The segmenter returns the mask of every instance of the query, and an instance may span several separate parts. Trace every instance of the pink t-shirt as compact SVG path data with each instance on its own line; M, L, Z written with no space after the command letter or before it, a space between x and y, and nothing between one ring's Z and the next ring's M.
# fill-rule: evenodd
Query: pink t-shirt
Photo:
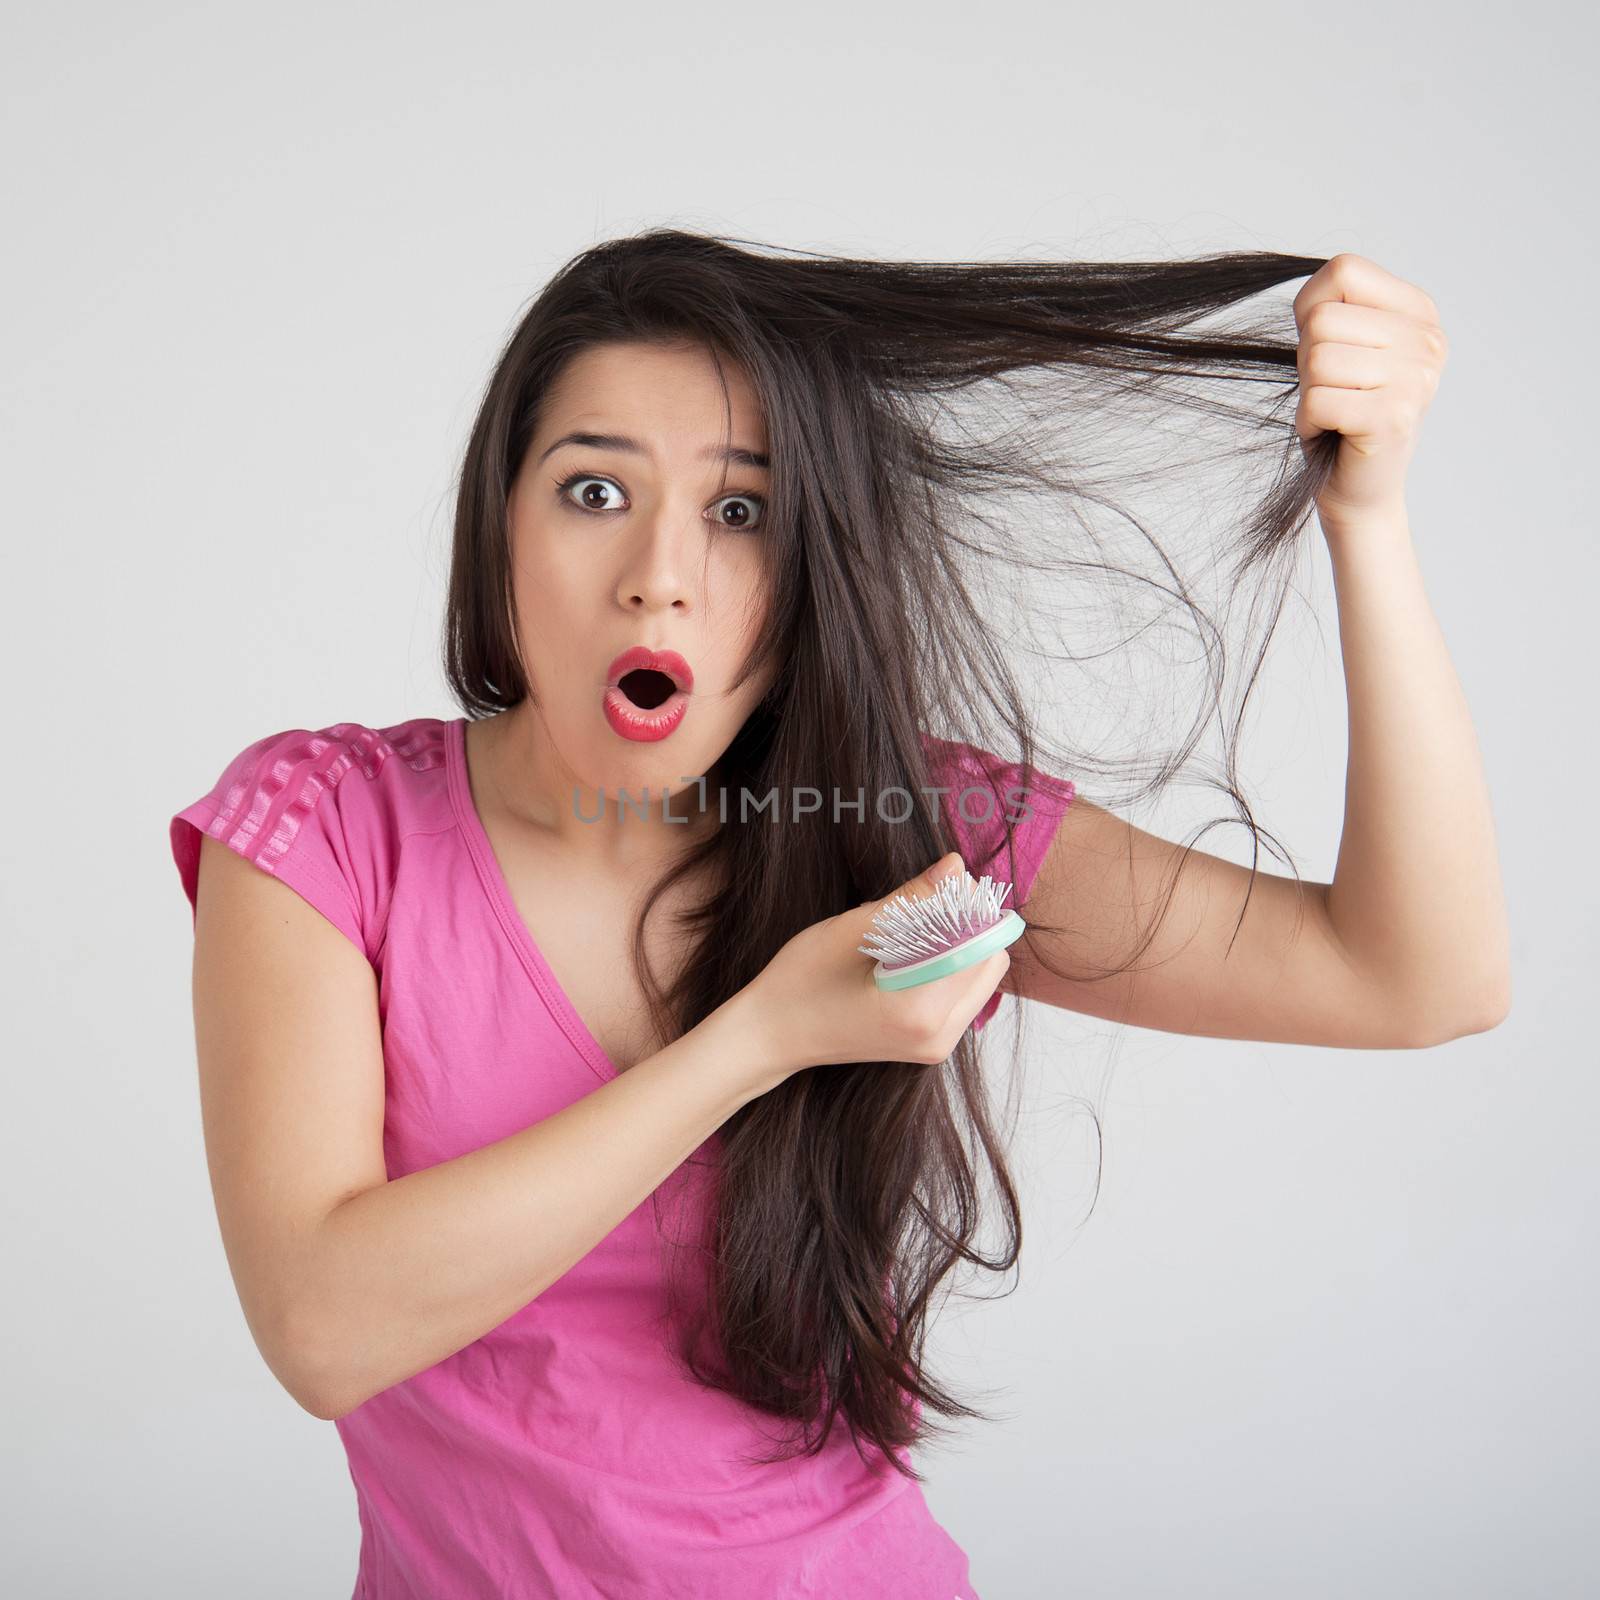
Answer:
M690 1380L674 1362L663 1327L666 1263L649 1197L577 1264L509 1319L436 1365L379 1393L338 1420L357 1497L362 1537L354 1600L480 1600L549 1595L565 1600L783 1600L872 1594L880 1600L976 1600L964 1552L932 1517L919 1486L888 1468L870 1469L838 1422L821 1456L761 1467L738 1460L775 1442L751 1407ZM377 730L354 722L271 734L235 755L208 794L171 818L170 847L193 906L201 834L210 835L292 887L361 949L377 973L386 1079L384 1154L390 1179L458 1157L545 1119L617 1075L522 922L470 796L463 719L420 718ZM1075 794L1070 781L1041 779L1027 795L1032 817L1019 825L1012 905L1021 906L1056 825ZM952 794L946 803L970 870L1007 878L1002 825L978 796ZM1007 792L1017 773L966 745L929 741L956 790L995 772L1000 808L1020 809ZM715 1133L674 1174L689 1196L664 1210L674 1238L693 1225L696 1190L687 1175L707 1171L718 1147Z

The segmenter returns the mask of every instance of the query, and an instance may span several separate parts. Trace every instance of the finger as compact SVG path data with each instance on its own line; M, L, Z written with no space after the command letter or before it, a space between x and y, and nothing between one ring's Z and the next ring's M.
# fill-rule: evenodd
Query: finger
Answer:
M1309 387L1318 385L1356 389L1376 389L1393 380L1398 362L1386 351L1362 345L1335 343L1319 343L1302 352L1297 363L1301 382Z
M886 904L899 896L924 896L932 893L938 884L945 877L964 870L964 861L959 852L953 850L910 880L885 896L860 902L855 909L877 908Z
M1315 272L1295 297L1293 310L1297 326L1301 326L1312 307L1325 301L1336 300L1376 307L1431 321L1437 320L1437 309L1431 298L1418 287L1392 274L1368 259L1351 253L1342 253L1332 258Z
M1302 349L1308 343L1334 342L1381 349L1408 346L1417 341L1427 324L1410 315L1368 305L1328 299L1320 302L1301 319Z
M933 893L938 884L946 878L964 870L964 862L959 852L953 851L948 853L889 896L884 897L885 902L892 899L897 895L923 896Z

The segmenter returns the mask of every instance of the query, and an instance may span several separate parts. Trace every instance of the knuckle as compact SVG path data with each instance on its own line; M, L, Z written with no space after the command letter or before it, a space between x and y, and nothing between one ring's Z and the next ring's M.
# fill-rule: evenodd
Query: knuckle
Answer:
M926 1066L935 1065L947 1060L962 1031L954 1029L950 1004L945 997L935 992L938 985L927 987L911 999L897 1019L894 1034L900 1059Z
M896 1042L913 1051L925 1048L943 1019L942 1011L936 1011L930 1004L925 989L917 989L901 996L889 1022L889 1033Z
M1324 337L1325 326L1335 313L1335 308L1343 302L1323 300L1312 306L1304 318L1303 331L1315 338Z

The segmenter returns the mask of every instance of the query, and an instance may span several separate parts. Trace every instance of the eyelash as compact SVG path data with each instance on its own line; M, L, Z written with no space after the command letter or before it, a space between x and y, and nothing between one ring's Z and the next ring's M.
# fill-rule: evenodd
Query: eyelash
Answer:
M558 500L564 505L588 515L603 515L612 514L619 508L594 508L579 506L568 498L569 491L579 483L591 480L603 481L620 489L621 485L607 475L585 471L578 471L557 482L556 489ZM760 506L762 515L766 513L766 497L760 493L747 491L733 491L719 498L718 504L731 499L741 499L753 501ZM723 524L718 524L733 532L748 531Z

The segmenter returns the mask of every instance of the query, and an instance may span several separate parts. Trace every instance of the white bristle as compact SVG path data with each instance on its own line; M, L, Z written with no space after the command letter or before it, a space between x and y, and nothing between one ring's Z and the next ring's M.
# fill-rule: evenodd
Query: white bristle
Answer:
M866 943L857 950L880 961L886 969L902 967L941 954L994 925L1003 916L1003 902L1012 885L984 876L976 881L964 871L942 880L929 895L916 900L899 894L875 912Z

